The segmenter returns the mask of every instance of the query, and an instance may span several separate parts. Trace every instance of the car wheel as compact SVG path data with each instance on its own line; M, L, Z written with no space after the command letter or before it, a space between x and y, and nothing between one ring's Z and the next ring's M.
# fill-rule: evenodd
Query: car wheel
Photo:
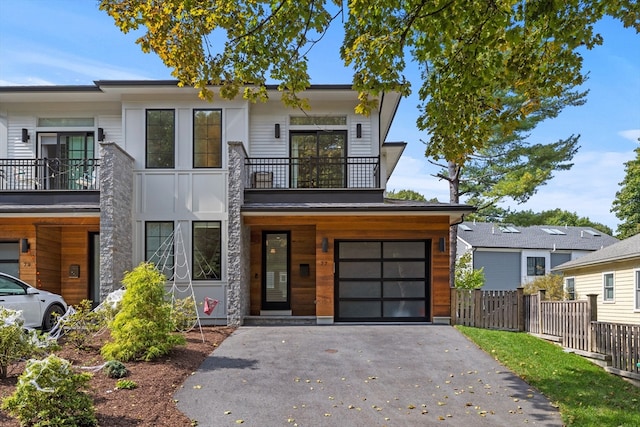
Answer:
M43 319L42 328L43 331L48 331L52 329L57 323L59 319L65 312L63 307L59 305L55 304L50 306L49 306L45 312Z

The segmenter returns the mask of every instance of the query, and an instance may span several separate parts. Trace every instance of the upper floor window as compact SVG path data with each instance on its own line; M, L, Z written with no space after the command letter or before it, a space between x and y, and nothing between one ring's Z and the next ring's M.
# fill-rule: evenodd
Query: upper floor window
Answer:
M347 135L346 131L302 131L291 133L291 188L344 188L346 179L346 151Z
M164 274L167 280L173 279L174 255L173 239L174 225L173 221L149 221L145 223L145 260L154 264L158 270Z
M543 276L546 274L545 261L545 257L527 257L527 276Z
M614 273L603 273L603 287L604 301L614 301Z
M576 299L575 290L575 278L571 277L565 279L565 291L569 300L574 300Z
M290 116L290 125L307 125L316 126L320 125L331 126L331 125L346 126L347 124L347 116L317 116L306 115L302 116Z
M639 270L635 270L635 308L636 310L640 310L640 268Z
M222 110L205 110L197 109L193 111L193 168L218 168L222 167Z
M221 280L221 225L220 221L193 221L193 280Z
M174 168L175 164L175 112L171 109L150 109L146 111L146 168Z

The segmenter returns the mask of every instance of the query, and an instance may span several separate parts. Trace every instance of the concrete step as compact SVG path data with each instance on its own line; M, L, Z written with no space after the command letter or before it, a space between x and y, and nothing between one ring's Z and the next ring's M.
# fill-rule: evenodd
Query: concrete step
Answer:
M265 315L261 316L245 316L243 324L245 326L290 326L313 325L317 325L317 320L316 316L292 316Z

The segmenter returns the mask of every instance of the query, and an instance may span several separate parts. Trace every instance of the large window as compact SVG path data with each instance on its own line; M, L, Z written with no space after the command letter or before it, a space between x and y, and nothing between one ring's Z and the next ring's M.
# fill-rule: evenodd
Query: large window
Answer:
M291 188L344 188L346 184L345 162L346 148L346 131L306 131L291 133L291 156L292 160L291 183Z
M173 278L174 256L173 238L174 224L172 221L150 221L145 223L145 259L149 262L153 263L166 277L168 281Z
M221 223L218 221L207 221L209 222L193 221L193 280L221 280Z
M603 287L604 301L614 302L614 273L603 273Z
M575 279L574 277L570 277L565 279L565 291L569 300L575 300Z
M146 168L174 168L175 164L175 114L174 110L157 109L150 109L146 111Z
M222 167L222 110L194 110L193 113L193 168L218 168Z
M546 274L545 263L545 257L527 257L527 276L543 276Z
M0 271L14 276L19 278L19 243L16 241L12 241L10 242L0 242Z

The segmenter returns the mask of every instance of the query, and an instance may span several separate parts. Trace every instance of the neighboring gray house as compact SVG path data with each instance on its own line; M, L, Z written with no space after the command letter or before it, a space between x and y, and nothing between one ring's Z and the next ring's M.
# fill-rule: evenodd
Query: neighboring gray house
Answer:
M458 257L468 251L472 251L473 269L484 268L485 281L484 290L511 290L524 285L535 278L549 273L554 267L615 243L619 240L590 227L558 226L541 226L519 227L501 224L487 223L464 222L458 225Z

